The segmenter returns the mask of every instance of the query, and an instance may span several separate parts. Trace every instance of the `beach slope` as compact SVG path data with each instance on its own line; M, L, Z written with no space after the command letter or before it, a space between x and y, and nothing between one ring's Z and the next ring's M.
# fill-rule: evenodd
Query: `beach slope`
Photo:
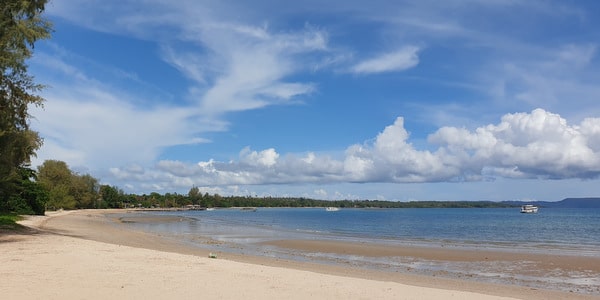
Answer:
M375 280L322 272L236 261L220 258L212 259L207 256L171 252L167 246L139 245L144 247L135 247L86 239L85 231L102 230L106 236L114 236L132 234L109 226L99 228L91 221L74 231L70 228L59 228L56 221L51 230L44 226L50 218L86 217L91 219L101 213L93 211L77 211L70 213L60 213L44 217L34 217L22 223L34 229L16 233L2 232L0 237L0 293L4 299L254 299L515 299L552 298L552 293L544 295L542 290L531 293L504 295L471 292L450 287L439 288L409 285L398 282ZM136 243L144 244L144 239L138 238Z

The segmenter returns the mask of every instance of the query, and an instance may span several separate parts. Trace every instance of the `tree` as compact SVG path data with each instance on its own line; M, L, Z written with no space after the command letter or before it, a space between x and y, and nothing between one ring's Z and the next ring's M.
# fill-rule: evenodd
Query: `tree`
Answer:
M31 156L35 155L35 151L41 147L42 141L38 134L29 128L29 119L28 106L33 105L41 105L44 99L36 94L43 87L33 81L33 77L28 74L25 61L31 57L36 40L50 38L51 24L41 16L47 0L32 0L28 1L6 0L0 0L0 191L0 201L5 207L8 201L18 196L23 184L22 175L29 165Z
M50 198L47 204L47 208L58 209L62 208L65 209L72 209L76 208L76 204L75 197L69 192L72 185L73 173L65 162L56 160L46 160L43 164L38 167L38 182L48 191Z
M188 196L189 198L192 202L192 204L197 205L201 205L202 194L197 186L193 186L188 193Z
M95 208L98 206L99 192L99 185L97 179L88 174L80 175L72 171L65 162L56 160L46 160L43 164L38 167L38 174L37 178L39 183L50 193L51 197L48 203L48 207L56 209L61 208L65 209L82 208Z
M34 170L27 168L21 168L21 181L19 185L15 185L16 189L11 194L6 201L0 202L0 211L9 212L19 214L30 214L43 215L45 212L45 207L49 197L48 192L35 180L36 176Z
M100 185L100 194L102 201L101 208L122 208L123 192L116 187L113 187L108 185Z
M96 208L98 204L97 201L99 197L99 185L97 179L88 174L83 175L73 174L71 180L70 193L75 199L77 208Z

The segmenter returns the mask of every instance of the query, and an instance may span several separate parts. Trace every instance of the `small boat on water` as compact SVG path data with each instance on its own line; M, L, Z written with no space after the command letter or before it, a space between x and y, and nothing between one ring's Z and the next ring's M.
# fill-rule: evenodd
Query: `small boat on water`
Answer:
M530 204L526 205L521 206L521 213L537 213L538 211L538 207Z
M256 212L257 210L257 208L255 207L243 207L239 210L249 212Z
M184 209L189 210L206 210L206 208L199 205L188 205L184 207L186 208Z
M326 207L326 211L331 212L339 211L341 209L337 207Z

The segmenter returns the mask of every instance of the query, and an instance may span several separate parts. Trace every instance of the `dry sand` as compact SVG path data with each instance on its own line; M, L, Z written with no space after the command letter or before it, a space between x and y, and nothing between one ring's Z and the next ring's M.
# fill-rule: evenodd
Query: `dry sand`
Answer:
M184 246L179 241L130 230L123 230L101 211L55 212L42 217L33 217L21 223L33 229L14 233L0 232L0 298L5 299L372 299L600 299L596 296L531 289L525 287L484 284L471 282L401 274L393 275L348 268L219 253L218 259L208 258L208 251ZM288 246L299 246L288 240ZM308 245L314 247L325 245Z

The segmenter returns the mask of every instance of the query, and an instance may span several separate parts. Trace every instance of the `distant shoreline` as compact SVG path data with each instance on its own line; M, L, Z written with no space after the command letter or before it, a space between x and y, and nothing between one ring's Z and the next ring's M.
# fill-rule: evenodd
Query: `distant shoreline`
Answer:
M129 204L124 208L116 208L123 209L145 211L184 211L191 210L224 209L265 208L322 208L333 207L349 209L355 208L360 209L384 209L407 208L517 208L527 204L532 204L544 208L600 208L600 197L590 197L586 198L568 198L558 201L514 201L510 200L500 201L413 201L406 202L398 201L362 200L321 200L297 198L282 198L295 205L281 205L279 198L268 199L262 198L243 198L247 205L241 206L205 206L198 204L193 204L171 207L145 207ZM225 199L232 198L236 199L240 197L222 197ZM313 205L307 205L302 201L307 201ZM260 205L257 205L257 200L261 200Z

